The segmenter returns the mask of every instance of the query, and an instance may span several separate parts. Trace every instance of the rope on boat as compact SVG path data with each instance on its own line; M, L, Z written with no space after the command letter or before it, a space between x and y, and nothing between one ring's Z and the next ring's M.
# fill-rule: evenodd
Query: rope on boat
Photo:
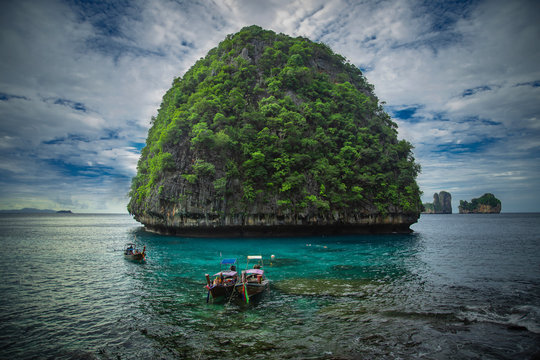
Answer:
M235 293L235 289L233 285L233 288L231 292L231 294L227 303L227 304L231 304L230 303Z

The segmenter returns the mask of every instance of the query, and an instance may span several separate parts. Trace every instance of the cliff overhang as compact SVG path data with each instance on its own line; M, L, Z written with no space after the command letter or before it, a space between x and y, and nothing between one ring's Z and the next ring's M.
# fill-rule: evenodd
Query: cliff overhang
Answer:
M219 218L214 216L174 216L170 218L159 216L153 216L145 214L135 216L136 220L144 224L146 230L160 234L190 237L282 237L365 234L387 234L392 233L407 234L412 232L409 226L416 222L418 218L416 214L397 214L365 216L351 216L337 220L325 218L310 218L277 216L273 217L266 214L238 215L234 217Z

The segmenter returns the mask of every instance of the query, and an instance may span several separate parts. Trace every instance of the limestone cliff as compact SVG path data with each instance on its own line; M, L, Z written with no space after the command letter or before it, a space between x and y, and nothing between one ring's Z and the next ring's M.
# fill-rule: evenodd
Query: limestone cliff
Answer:
M272 235L409 231L409 226L417 221L421 207L420 192L415 180L420 169L412 155L412 146L406 141L397 139L397 126L384 111L360 70L325 45L314 43L304 38L294 38L252 26L226 38L180 78L175 79L171 89L166 94L149 131L146 145L142 151L130 193L129 212L149 229L172 234L210 236Z
M451 196L450 192L442 191L438 195L436 192L433 196L433 203L427 203L423 204L424 208L424 213L439 214L452 214Z
M469 202L460 199L459 212L460 214L481 213L496 214L500 213L502 208L502 202L491 193L487 193L479 198L474 198Z

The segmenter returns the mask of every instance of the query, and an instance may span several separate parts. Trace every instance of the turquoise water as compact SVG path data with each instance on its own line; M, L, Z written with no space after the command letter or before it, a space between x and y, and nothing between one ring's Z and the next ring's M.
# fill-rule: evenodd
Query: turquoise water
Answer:
M540 214L460 215L423 215L410 235L394 235L257 239L191 239L157 235L147 232L127 215L0 215L0 245L2 250L0 294L0 358L34 358L143 359L147 358L242 359L262 358L269 359L392 359L396 358L459 359L475 358L498 359L528 359L540 355ZM218 272L220 258L237 257L241 268L245 264L245 255L263 255L270 287L260 300L247 305L236 301L207 304L204 274ZM147 246L148 260L143 264L126 261L120 249L135 238L139 244Z

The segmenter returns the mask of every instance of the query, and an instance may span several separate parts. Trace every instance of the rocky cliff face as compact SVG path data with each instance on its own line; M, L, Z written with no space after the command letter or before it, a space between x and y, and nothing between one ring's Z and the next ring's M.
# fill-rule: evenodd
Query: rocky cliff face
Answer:
M424 204L424 213L439 214L452 214L451 194L445 191L441 191L439 194L435 193L433 197L433 204Z
M460 214L471 214L475 213L492 214L497 214L501 212L501 204L496 205L498 206L493 206L485 204L479 204L476 208L471 210L465 209L460 208L459 211Z
M128 211L149 229L163 233L200 236L284 235L334 233L409 232L409 225L417 221L421 206L418 187L415 180L419 167L414 161L409 142L397 140L396 125L380 106L371 86L358 69L324 45L301 38L293 38L252 26L228 37L180 78L174 80L172 88L165 94L157 117L153 118L146 145L139 160L137 176L133 179Z

